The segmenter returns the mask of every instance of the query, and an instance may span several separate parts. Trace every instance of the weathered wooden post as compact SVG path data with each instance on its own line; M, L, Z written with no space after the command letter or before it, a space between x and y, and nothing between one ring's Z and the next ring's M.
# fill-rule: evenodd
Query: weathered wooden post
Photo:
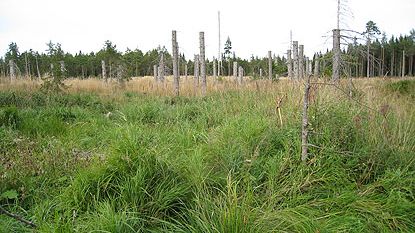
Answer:
M299 45L299 52L298 56L299 64L299 78L303 78L305 77L304 66L304 45Z
M314 76L315 78L319 78L319 74L320 76L319 71L320 73L319 68L319 55L316 55L315 59L314 70Z
M177 41L176 32L174 29L172 32L172 46L173 64L173 68L174 86L174 92L176 96L179 96L179 84L178 65L178 46Z
M243 69L240 65L239 67L238 72L239 79L238 77L238 84L241 85L242 85L243 81L243 77L244 73L243 75L244 71Z
M293 53L294 69L293 71L294 75L294 79L298 79L299 77L299 69L298 52L298 41L293 41Z
M293 77L293 63L291 55L291 50L287 50L287 66L288 74L288 78L292 79Z
M338 81L340 78L340 30L338 29L334 29L333 32L333 56L332 60L333 66L333 74L332 78L334 81Z
M272 52L270 51L268 51L268 76L269 80L272 80Z
M206 70L205 51L205 45L204 32L200 32L199 34L200 50L201 73L202 83L202 95L204 96L206 95L207 83L206 74Z
M154 81L157 82L158 82L158 66L156 65L154 65L153 68Z
M9 60L10 77L10 80L13 82L16 78L15 65L13 60Z
M161 53L159 65L158 70L159 71L158 78L159 81L164 82L165 69L164 64L164 55L165 54Z
M235 81L237 81L238 75L238 66L236 61L234 61L233 64L233 77Z

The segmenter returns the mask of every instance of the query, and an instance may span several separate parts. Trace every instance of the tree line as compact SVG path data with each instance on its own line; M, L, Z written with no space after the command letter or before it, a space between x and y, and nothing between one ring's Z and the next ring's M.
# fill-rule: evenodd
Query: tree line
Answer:
M65 68L65 76L79 78L102 77L102 61L105 61L105 68L108 77L116 77L117 67L123 66L124 77L153 76L153 66L159 64L160 57L164 57L165 71L167 75L172 74L172 57L167 48L161 46L146 52L137 49L133 50L129 49L123 52L119 51L114 43L108 40L103 43L102 49L97 52L84 53L80 51L74 54L64 51L60 43L47 42L45 52L35 51L31 49L20 53L17 43L9 43L9 48L4 56L0 58L0 76L10 76L10 61L14 63L16 75L22 77L26 77L34 79L46 76L51 73L51 64L58 66L63 63ZM388 39L384 32L379 39L376 35L381 34L375 24L367 25L367 31L361 34L366 41L361 42L355 37L345 44L342 54L342 76L360 77L367 76L414 76L415 30L411 30L408 35L392 36ZM248 60L235 56L229 37L225 44L222 58L221 73L224 77L232 75L232 64L235 60L244 70L244 74L258 79L261 73L265 78L268 71L268 59L265 55L261 57L252 55ZM323 76L331 76L332 71L331 62L332 52L328 50L324 53L318 53L314 55L313 60L320 59L320 69ZM287 75L287 60L285 56L273 55L272 72L280 76ZM179 54L179 69L182 76L186 73L185 68L189 75L193 74L195 60L186 58L184 54ZM206 59L207 75L213 75L213 60Z

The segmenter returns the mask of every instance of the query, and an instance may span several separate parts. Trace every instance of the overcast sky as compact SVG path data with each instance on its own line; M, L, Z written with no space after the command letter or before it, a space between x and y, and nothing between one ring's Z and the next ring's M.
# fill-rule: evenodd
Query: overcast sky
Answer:
M101 49L105 40L109 40L116 44L119 51L138 48L145 52L160 45L171 51L171 30L177 30L177 37L181 53L185 52L186 58L193 58L193 54L198 53L198 31L205 31L207 57L218 56L218 32L217 11L221 11L221 27L222 47L228 35L232 42L233 50L239 57L248 58L252 55L265 56L268 50L272 50L274 54L283 55L289 46L291 29L294 39L305 45L306 56L312 56L314 52L326 49L331 44L330 32L336 25L337 0L205 0L119 0L115 1L101 0L0 0L0 56L4 55L10 42L16 42L21 52L30 48L43 52L46 48L46 43L50 40L61 43L64 50L73 53L80 51L89 52ZM386 32L388 36L392 35L407 34L415 25L415 0L347 0L341 27L363 32L366 21L373 20L381 30Z

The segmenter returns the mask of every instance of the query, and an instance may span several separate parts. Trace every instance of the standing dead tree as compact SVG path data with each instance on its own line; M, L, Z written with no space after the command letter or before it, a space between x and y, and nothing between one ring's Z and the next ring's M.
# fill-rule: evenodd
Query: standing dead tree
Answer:
M287 64L288 74L288 78L292 79L293 77L293 63L291 55L291 50L287 50Z
M200 32L199 34L200 52L201 71L202 85L202 95L205 96L206 94L207 85L206 70L205 51L205 45L204 32Z
M174 29L172 32L172 44L173 64L173 68L174 86L174 92L176 96L179 96L180 92L179 91L179 86L178 61L178 47L176 31Z
M195 93L197 93L197 89L199 82L199 55L195 55L194 58L194 89Z
M162 82L164 82L165 69L164 64L164 55L162 52L160 55L160 58L158 70L158 80Z
M334 29L333 32L333 56L332 61L333 69L332 80L334 81L338 81L340 78L340 52L341 54L340 45L340 29Z
M238 71L238 84L241 85L242 85L243 81L244 70L243 69L240 65Z
M217 63L215 58L213 58L213 76L215 81L217 81L218 76L217 75L217 65L216 67Z
M299 78L301 78L301 79L305 77L304 60L304 45L299 45L298 63L299 69Z
M103 60L101 60L101 62L102 76L103 80L108 81L107 78L106 74L106 70L105 61Z
M320 73L319 68L319 56L317 53L315 57L314 68L314 76L315 78L319 78L319 71Z
M236 61L234 61L233 64L233 77L235 81L237 81L238 75L238 65Z
M272 80L272 52L270 51L268 51L268 79L271 80Z
M293 45L292 43L293 49L293 53L294 69L294 79L296 79L296 81L299 77L299 68L298 51L298 41L293 41Z
M9 60L10 77L10 80L13 82L16 78L15 64L13 60Z

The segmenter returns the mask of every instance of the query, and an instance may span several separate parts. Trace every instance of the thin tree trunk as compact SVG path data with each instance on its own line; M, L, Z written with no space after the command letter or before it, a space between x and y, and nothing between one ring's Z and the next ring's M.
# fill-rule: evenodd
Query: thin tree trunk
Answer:
M291 50L287 50L287 66L288 74L288 78L291 79L293 78L293 63L291 54Z
M272 52L270 51L268 51L268 79L271 80L272 80Z
M406 76L405 75L405 50L403 50L402 63L402 77Z
M370 76L370 40L368 37L367 42L367 55L366 53L367 57L367 78L371 77Z
M298 41L293 41L293 53L294 69L294 79L298 80L297 79L299 78L299 69L298 52Z
M199 82L199 55L195 55L194 60L194 88L195 94L197 93L197 89Z
M153 71L154 81L157 82L158 82L158 66L156 65L153 66Z
M333 66L333 74L332 78L334 81L338 81L340 78L340 52L341 54L340 47L340 30L338 29L334 29L333 32L333 60L332 58Z
M317 54L315 58L314 71L314 76L315 78L319 78L320 74L319 76L319 57Z
M15 66L14 62L13 60L9 60L10 75L10 79L12 82L16 79Z
M391 65L391 76L393 77L395 74L395 54L394 50L392 50Z
M174 90L175 96L179 96L180 93L178 67L178 46L177 41L176 32L174 29L172 32L172 46L173 64L173 68L174 86Z
M38 59L36 55L36 65L39 82L41 80L41 76L38 63Z
M299 64L299 76L302 80L305 76L305 72L304 61L304 45L299 45L299 52L298 56Z
M238 75L238 66L236 61L234 61L233 64L233 77L235 81L237 81Z
M204 32L200 32L199 34L200 50L201 71L202 85L202 96L204 96L206 95L207 87L206 66L205 55L205 45Z

